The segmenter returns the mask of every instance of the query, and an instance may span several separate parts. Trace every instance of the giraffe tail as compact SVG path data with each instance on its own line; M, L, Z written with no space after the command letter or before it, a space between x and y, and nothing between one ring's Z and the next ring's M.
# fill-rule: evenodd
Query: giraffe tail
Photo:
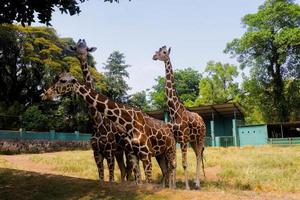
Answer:
M201 156L202 168L203 174L206 179L205 169L204 164L204 147L203 147L201 152Z

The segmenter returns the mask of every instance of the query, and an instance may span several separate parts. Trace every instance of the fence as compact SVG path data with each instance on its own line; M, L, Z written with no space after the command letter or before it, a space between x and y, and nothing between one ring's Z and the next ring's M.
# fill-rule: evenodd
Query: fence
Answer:
M223 147L234 146L234 137L232 136L224 136L220 137L215 137L216 146L219 147Z
M268 144L286 145L299 144L300 144L300 137L295 137L293 138L268 138Z
M91 135L92 134L82 134L77 131L73 133L55 132L54 130L50 130L50 132L44 132L24 131L14 131L4 130L0 130L0 139L5 139L24 140L52 140L71 141L85 141L90 139Z
M212 138L210 137L205 137L205 146L210 146L208 147L212 146Z

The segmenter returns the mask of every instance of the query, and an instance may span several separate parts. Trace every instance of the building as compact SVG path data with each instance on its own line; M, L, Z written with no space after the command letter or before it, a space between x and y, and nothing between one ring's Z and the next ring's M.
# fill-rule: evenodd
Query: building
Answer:
M275 144L300 144L300 122L265 124L249 125L245 125L244 118L244 113L242 107L237 103L227 103L223 104L207 105L204 106L189 108L190 111L196 112L202 116L205 122L207 128L206 135L206 146L241 146L252 145ZM154 111L147 113L153 117L165 121L169 121L169 116L167 111Z

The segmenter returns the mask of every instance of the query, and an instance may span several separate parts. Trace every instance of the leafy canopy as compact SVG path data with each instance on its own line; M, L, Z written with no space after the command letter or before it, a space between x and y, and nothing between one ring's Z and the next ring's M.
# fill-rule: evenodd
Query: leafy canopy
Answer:
M198 85L200 80L201 80L201 74L197 71L191 68L185 68L187 69L180 70L176 70L174 71L175 85L178 96L179 94L179 98L185 105L189 106L197 97L199 93L199 89ZM153 109L162 109L167 108L166 102L165 85L165 77L163 77L159 76L159 77L155 79L157 83L153 86L152 91L150 94L152 102Z
M39 0L33 1L35 0L2 0L0 10L0 24L4 23L8 23L12 24L14 22L20 22L23 26L26 24L30 25L33 22L35 22L35 14L40 22L47 25L51 25L52 13L57 9L62 13L72 15L79 14L81 11L79 5L87 0L49 0L45 1ZM119 0L104 0L104 2L119 2Z
M199 86L199 95L194 104L196 106L207 104L214 104L225 103L229 101L233 101L236 97L239 91L238 87L238 83L234 82L234 80L238 75L237 67L233 65L227 64L223 64L219 62L209 61L204 73L206 76L200 81Z
M119 52L120 51L114 51L113 54L112 52L104 65L105 73L105 79L106 89L104 92L107 96L113 100L118 102L125 103L127 100L127 92L130 88L126 82L125 78L129 78L129 73L127 72L127 68L131 66L127 64L126 63L124 54Z
M247 30L241 38L235 39L227 45L226 52L236 56L242 68L249 67L252 72L252 77L261 87L263 97L259 98L262 106L268 104L268 109L260 108L267 116L266 121L285 121L289 120L291 111L300 109L290 105L286 84L294 81L298 82L300 71L300 6L292 0L266 0L258 9L257 13L245 15L242 21ZM294 92L299 93L299 91Z

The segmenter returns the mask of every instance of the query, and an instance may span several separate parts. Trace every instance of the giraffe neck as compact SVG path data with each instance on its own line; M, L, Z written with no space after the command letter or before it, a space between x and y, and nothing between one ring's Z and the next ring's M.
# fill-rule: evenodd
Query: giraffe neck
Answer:
M124 105L115 102L111 100L107 97L103 95L98 93L87 85L79 84L81 83L76 82L74 87L76 93L82 97L92 110L93 107L97 112L99 112L104 115L113 122L120 123L123 125L127 122L132 122L134 118L135 112L134 108L128 107Z
M167 102L169 109L171 118L175 117L175 114L182 110L184 108L178 97L175 86L174 80L174 76L172 66L170 59L169 59L165 61L165 68L166 78L165 89L167 98Z
M80 61L81 66L83 73L85 81L85 84L91 88L94 89L93 79L91 75L90 70L89 71L87 60L83 61Z

